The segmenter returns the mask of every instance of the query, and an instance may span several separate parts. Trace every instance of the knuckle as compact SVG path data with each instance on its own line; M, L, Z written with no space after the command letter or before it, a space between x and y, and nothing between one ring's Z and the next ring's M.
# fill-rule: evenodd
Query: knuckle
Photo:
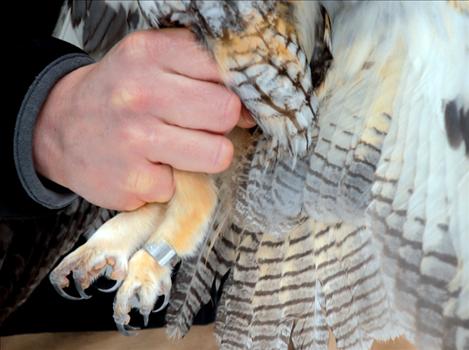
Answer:
M125 57L132 60L138 60L149 61L157 58L162 52L166 52L173 43L173 41L167 34L160 30L147 30L143 31L139 31L132 33L125 37L122 42L122 48L124 56Z
M139 113L143 113L148 106L149 100L150 100L148 92L142 85L131 81L124 81L119 84L119 86L115 87L111 93L111 104L115 109L120 110L124 112Z
M125 37L118 45L118 49L120 53L125 59L132 60L137 60L144 59L147 53L148 37L148 33L145 31L138 31L130 34Z

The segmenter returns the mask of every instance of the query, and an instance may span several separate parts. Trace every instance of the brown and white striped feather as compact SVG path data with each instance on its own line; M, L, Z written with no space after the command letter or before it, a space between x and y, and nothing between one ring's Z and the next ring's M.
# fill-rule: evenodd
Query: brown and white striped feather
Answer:
M465 83L458 84L467 55L458 46L467 30L467 20L441 2L419 8L419 4L369 3L364 5L359 4L333 16L333 46L334 62L318 95L320 100L319 130L305 181L305 212L312 218L310 239L305 239L294 249L294 231L285 233L282 240L269 234L269 208L276 169L262 172L260 165L251 169L249 205L255 210L243 212L248 221L257 222L258 231L264 224L265 234L250 233L249 248L241 245L223 297L223 320L218 325L222 348L287 348L285 332L290 328L293 345L299 349L323 346L330 327L340 349L369 349L373 339L387 339L403 333L420 347L427 349L466 349L468 342L467 287L467 249L464 244L468 237L468 221L469 169L464 147L450 148L444 125L444 104L456 98ZM281 161L276 165L283 168L282 180L287 178L291 165ZM290 276L301 276L301 283L292 281ZM302 282L309 286L304 299ZM245 328L249 325L255 330L246 335ZM241 287L243 298L236 291Z
M468 227L456 227L449 222L460 219L460 206L454 198L457 190L469 194L464 178L469 170L469 162L462 147L458 150L450 149L445 130L442 128L445 103L457 97L459 86L457 74L464 74L464 50L458 50L458 38L468 27L468 22L441 3L424 13L416 15L415 8L401 7L404 12L399 24L402 35L406 33L406 23L412 23L412 33L407 34L408 39L399 51L407 59L397 68L402 77L393 104L391 129L383 147L383 154L377 168L371 203L368 211L370 228L381 244L382 264L385 274L387 290L400 325L405 328L406 335L420 347L427 349L463 349L469 345L467 335L469 318L455 318L444 311L450 301L449 283L455 278L460 263L464 264L465 259L464 252L458 253L455 238L469 237ZM463 298L461 291L453 291L461 306ZM439 26L434 24L434 15L438 10ZM447 66L441 62L452 62Z

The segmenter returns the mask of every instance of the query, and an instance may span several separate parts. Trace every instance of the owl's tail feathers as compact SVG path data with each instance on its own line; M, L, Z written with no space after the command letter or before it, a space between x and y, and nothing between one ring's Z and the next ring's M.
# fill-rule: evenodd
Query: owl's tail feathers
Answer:
M240 243L237 249L236 259L224 288L219 308L216 331L222 348L266 348L287 349L291 342L295 349L327 349L330 332L336 339L340 349L369 350L374 339L391 339L403 332L393 320L388 296L385 290L375 249L369 233L365 228L345 224L329 225L307 222L285 236L248 232L241 232Z
M213 284L217 290L223 276L230 270L224 285L217 312L216 333L221 348L266 348L287 349L291 343L295 349L327 349L331 331L340 349L367 350L371 347L373 339L389 339L403 333L392 319L388 297L385 291L377 259L369 232L363 227L342 224L328 225L306 222L285 236L242 230L233 225L220 236L212 247L209 242L204 248L206 252L193 260L184 262L176 281L168 316L168 332L173 336L180 337L188 331L194 316L203 304L211 301Z
M221 232L219 228L212 230L212 235L202 247L197 255L186 260L183 260L175 281L171 295L171 301L167 313L167 332L170 337L175 338L181 338L187 333L192 323L195 316L202 306L210 302L217 303L217 293L224 277L234 262L235 258L235 249L238 245L239 233L241 232L234 226L229 226L229 223L224 223L229 227L225 227ZM216 227L220 224L216 222L212 225Z

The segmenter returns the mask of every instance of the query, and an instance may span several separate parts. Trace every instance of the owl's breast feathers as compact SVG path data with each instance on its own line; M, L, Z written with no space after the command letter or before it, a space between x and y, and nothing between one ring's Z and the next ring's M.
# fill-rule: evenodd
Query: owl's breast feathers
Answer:
M286 4L280 3L271 12L265 13L253 9L243 17L244 25L241 30L225 30L220 38L214 42L212 49L218 63L222 70L226 75L228 84L238 93L261 127L268 135L272 136L279 148L287 150L294 155L303 155L311 143L312 135L312 128L315 123L316 108L314 102L310 70L305 54L299 44L297 32L295 28L294 19L291 14L284 14L290 10Z

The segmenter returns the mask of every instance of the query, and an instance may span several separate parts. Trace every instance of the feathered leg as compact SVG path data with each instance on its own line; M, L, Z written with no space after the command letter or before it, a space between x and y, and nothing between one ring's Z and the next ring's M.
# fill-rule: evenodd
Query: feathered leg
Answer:
M51 273L49 277L52 284L59 294L66 298L74 300L90 298L84 291L94 280L103 275L118 282L110 291L115 290L126 276L128 261L132 255L145 241L160 223L164 210L164 206L160 204L149 204L135 211L121 213L108 221L97 230L86 243L67 256ZM67 276L72 273L76 288L81 298L70 296L62 290L70 284Z
M187 257L193 255L204 238L217 202L215 187L211 179L207 175L175 171L176 192L172 200L168 203L164 218L160 225L154 229L151 235L142 248L133 255L129 262L129 268L127 277L117 293L114 305L114 319L119 329L125 333L125 327L130 321L129 311L133 308L138 309L143 316L146 324L150 313L159 295L165 295L165 302L160 309L164 307L167 303L171 286L171 268L168 260L171 255L177 255L181 257Z

